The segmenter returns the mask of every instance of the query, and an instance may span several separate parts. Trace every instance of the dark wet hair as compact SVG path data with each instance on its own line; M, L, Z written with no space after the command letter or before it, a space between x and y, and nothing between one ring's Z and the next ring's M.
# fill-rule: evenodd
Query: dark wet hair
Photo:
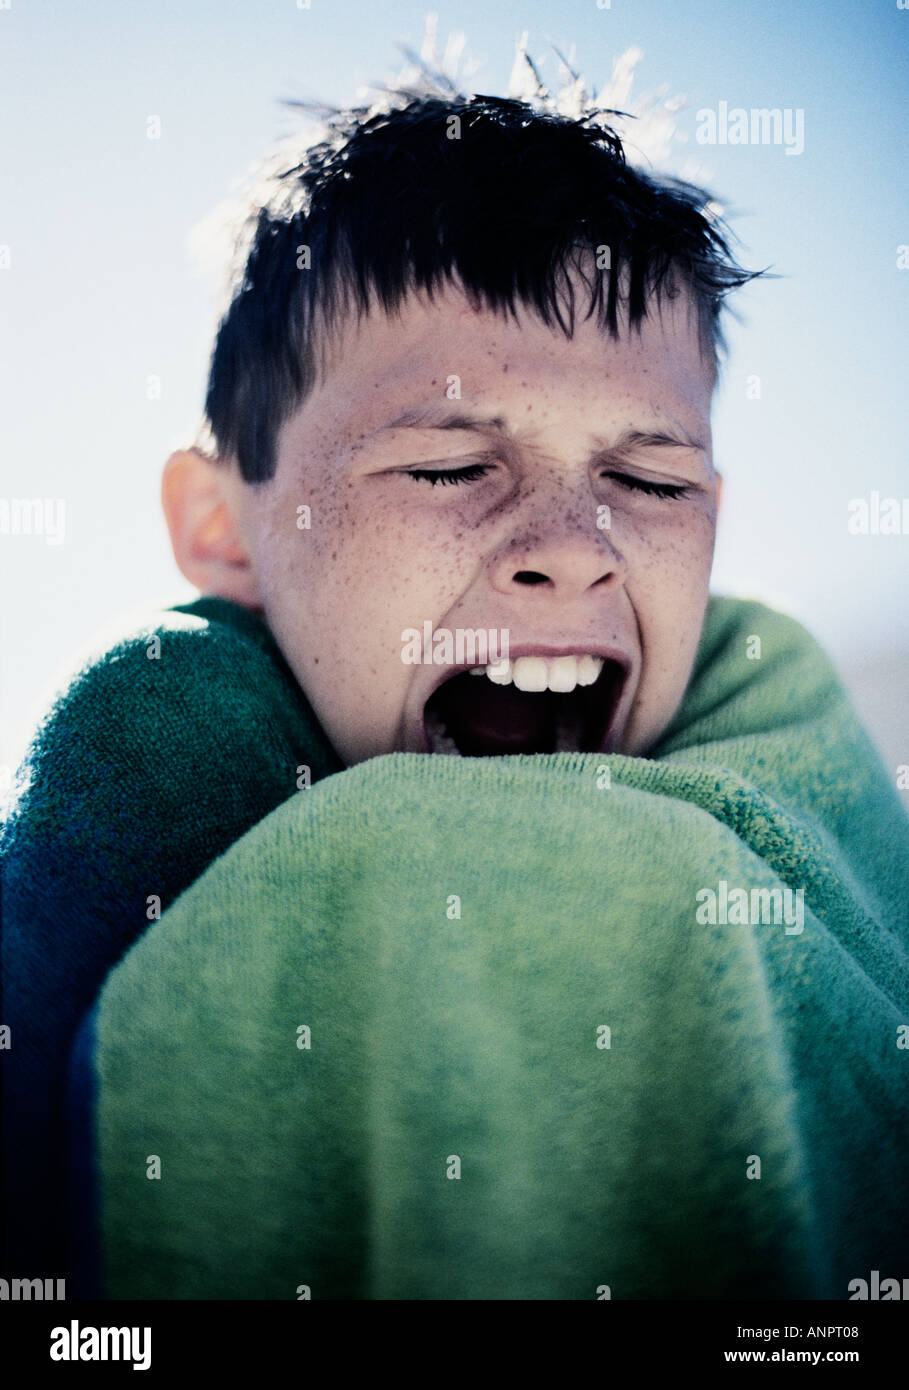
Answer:
M724 347L719 315L725 295L755 276L733 261L724 224L711 214L709 193L688 183L649 175L627 164L620 137L594 112L578 120L541 111L521 101L477 95L457 98L415 97L393 110L337 112L328 122L324 139L272 171L258 193L239 244L232 300L217 329L206 398L206 422L219 457L235 458L247 483L264 483L275 473L277 432L318 381L328 336L349 312L365 313L373 297L390 314L413 291L433 292L457 283L476 306L514 315L520 304L535 311L546 324L572 334L578 305L570 276L587 248L612 268L586 274L587 310L615 338L623 314L631 326L640 325L650 305L687 288L696 307L703 351L717 364Z

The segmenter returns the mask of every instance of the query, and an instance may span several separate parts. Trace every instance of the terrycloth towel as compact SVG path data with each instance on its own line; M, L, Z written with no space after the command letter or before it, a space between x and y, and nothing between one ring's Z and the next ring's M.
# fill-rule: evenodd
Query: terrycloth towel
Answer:
M852 1278L905 1274L909 1249L907 1068L909 823L825 656L799 625L758 604L712 599L689 694L653 758L563 754L480 759L394 755L373 759L296 794L239 839L141 938L108 977L95 1012L81 1081L95 1088L96 1194L106 1294L115 1297L451 1299L846 1297Z
M165 909L229 846L297 789L297 766L307 762L314 780L342 768L261 618L236 605L216 599L204 599L154 614L77 671L40 723L17 779L22 788L0 838L3 902L3 1022L11 1027L11 1049L0 1053L3 1076L3 1274L68 1277L65 1253L66 1208L62 1141L66 1057L80 1018L94 999L107 971L147 927L155 895Z

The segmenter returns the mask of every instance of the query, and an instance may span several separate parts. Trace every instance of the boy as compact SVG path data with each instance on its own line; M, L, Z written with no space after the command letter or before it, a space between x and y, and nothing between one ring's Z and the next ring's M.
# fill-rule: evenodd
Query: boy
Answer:
M17 1039L7 1111L13 1250L19 1260L62 1260L63 1209L46 1195L68 1180L81 1203L94 1085L135 1093L127 1057L91 1065L104 1023L81 1032L72 1071L71 1160L61 1150L66 1062L78 1019L136 937L167 943L156 917L295 790L391 754L445 754L456 782L433 770L436 809L449 783L484 811L473 759L597 754L655 800L659 760L685 744L679 708L725 710L706 670L691 684L702 645L721 482L711 459L710 421L724 294L751 277L735 264L702 192L633 171L607 127L538 113L522 103L479 97L412 99L392 111L337 116L325 141L272 179L256 207L230 307L218 330L206 402L210 440L167 461L162 497L178 566L206 597L177 611L197 625L161 620L139 639L149 660L121 687L115 676L135 656L135 639L82 680L35 743L32 789L21 798L7 833L8 967ZM716 817L792 886L762 793L778 793L790 769L773 770L763 743L732 798L724 753L702 788L694 772L671 795ZM694 1277L693 1294L767 1292L789 1255L780 1235L766 1269ZM381 1292L358 1272L337 1274L335 1247L322 1286L338 1296L429 1296L426 1269ZM539 1295L490 1273L451 1275L451 1296L567 1296L557 1279ZM678 1296L682 1265L672 1239L646 1248L665 1272L642 1286L643 1255L626 1286ZM83 735L77 789L46 790L66 728ZM678 823L632 801L655 843L646 892L659 893L659 856ZM528 798L519 759L502 814L483 833L507 841ZM826 1289L822 1252L799 1248L792 1289ZM898 817L870 748L861 746L875 816ZM793 799L848 834L813 773ZM256 1296L247 1285L181 1282L171 1267L163 1286L218 1296ZM114 1293L161 1288L129 1281L130 1260L108 1246ZM791 1153L779 1166L787 1202L798 1208L801 1170ZM483 631L500 634L494 658L455 639ZM60 900L76 881L81 929L72 933ZM430 632L431 654L409 660L414 633ZM401 805L424 783L405 765ZM824 915L825 859L810 906ZM769 677L759 665L736 681L756 688ZM357 1251L372 1215L365 1209L349 1243ZM100 700L109 723L84 736ZM898 824L897 870L906 864L905 824ZM141 1035L136 994L124 1011ZM340 894L344 858L326 877ZM343 828L355 860L356 819ZM716 731L689 756L697 767ZM631 1197L634 1230L648 1224ZM821 707L835 699L823 674ZM36 888L39 860L52 878ZM338 797L355 784L335 776Z
M538 117L530 133L518 104L484 98L460 105L427 100L389 118L337 127L336 149L313 157L307 173L276 185L277 213L262 212L242 289L220 329L207 401L217 454L175 454L164 475L164 502L179 567L200 588L261 611L345 764L386 752L425 750L424 712L441 672L402 664L402 633L430 621L437 627L506 629L517 660L528 643L551 663L561 653L604 653L620 665L609 747L642 754L669 724L690 674L706 604L720 483L711 459L710 424L721 293L746 280L690 191L655 185L623 164L616 143L598 127ZM470 712L451 696L466 752L546 751L545 710L513 698L514 686L486 681L459 687ZM311 188L310 220L285 220L284 198L302 199ZM605 725L586 740L600 748ZM312 529L296 530L303 507ZM293 358L302 327L303 361Z

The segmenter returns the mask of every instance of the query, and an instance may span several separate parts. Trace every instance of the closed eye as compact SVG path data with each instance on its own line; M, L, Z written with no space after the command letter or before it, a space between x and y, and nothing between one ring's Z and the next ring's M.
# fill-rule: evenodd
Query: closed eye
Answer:
M407 475L418 481L428 481L432 487L438 483L456 485L463 483L469 483L485 476L490 469L491 465L483 463L477 463L454 470L420 469L406 470Z
M488 474L492 465L480 462L449 470L424 468L406 470L406 475L417 481L429 482L430 486L438 484L455 486L479 480ZM661 499L679 499L690 491L685 485L655 482L619 472L612 472L605 475L614 479L627 489L642 492Z
M676 499L686 496L690 489L683 485L664 483L659 483L618 472L610 472L604 476L612 478L628 489L643 492L662 499Z

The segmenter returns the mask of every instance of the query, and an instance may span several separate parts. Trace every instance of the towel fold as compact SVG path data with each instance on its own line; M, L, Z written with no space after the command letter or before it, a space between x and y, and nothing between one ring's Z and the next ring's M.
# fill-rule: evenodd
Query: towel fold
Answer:
M230 844L296 790L298 765L307 762L314 781L342 767L262 620L238 605L211 598L153 613L100 653L89 657L66 683L40 723L17 775L18 793L1 835L3 1022L11 1028L11 1049L0 1053L3 1075L2 1268L16 1274L43 1270L48 1277L72 1277L66 1258L66 1175L63 1165L66 1060L79 1019L94 999L107 971L149 925L153 897L166 909Z

